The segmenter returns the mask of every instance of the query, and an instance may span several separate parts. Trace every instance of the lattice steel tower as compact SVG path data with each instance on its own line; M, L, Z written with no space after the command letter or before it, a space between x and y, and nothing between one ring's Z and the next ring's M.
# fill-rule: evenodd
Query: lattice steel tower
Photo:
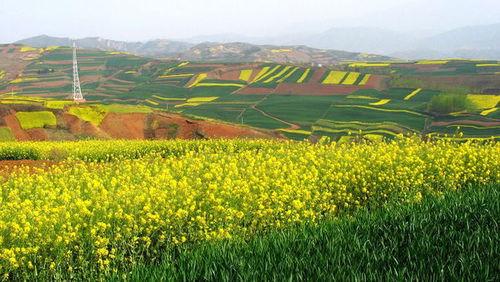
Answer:
M74 41L73 46L73 100L76 102L84 102L85 100L83 97L81 89L79 76L78 71L78 67L76 49L76 44Z

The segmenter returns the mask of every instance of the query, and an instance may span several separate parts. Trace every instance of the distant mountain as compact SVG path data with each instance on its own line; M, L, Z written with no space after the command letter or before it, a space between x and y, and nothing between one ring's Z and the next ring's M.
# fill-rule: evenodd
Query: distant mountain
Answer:
M282 35L274 37L247 37L231 34L206 36L191 38L189 42L198 43L205 41L227 42L236 41L242 41L257 44L290 45L304 45L320 49L346 50L353 52L360 52L380 54L405 59L416 59L454 57L489 59L500 59L500 24L465 27L443 32L436 32L432 30L419 30L403 32L398 32L382 28L364 27L336 27L320 33Z
M500 59L500 23L489 25L475 26L459 28L420 40L417 45L417 49L429 48L435 51L441 56L473 58L496 59Z
M91 37L80 39L76 39L53 37L45 35L43 35L17 41L16 43L23 44L35 47L60 46L72 46L73 42L76 42L77 46L81 48L92 49L96 49L110 51L120 51L133 53L138 55L154 57L160 57L176 55L189 49L193 44L183 42L159 39L145 42L130 42L110 40L97 37Z
M247 43L201 43L181 54L180 59L184 60L199 61L236 62L268 62L309 64L311 63L328 65L350 60L355 61L364 61L391 60L392 58L385 56L357 53L342 51L317 49L299 45L299 46L256 45Z
M464 27L432 35L433 34L424 35L412 32L402 33L392 31L384 29L361 27L357 28L334 28L322 33L310 35L306 37L297 38L294 43L307 45L318 48L338 49L362 52L368 52L380 54L406 59L418 59L433 58L454 57L488 59L500 59L500 24Z
M279 63L322 64L332 64L348 60L390 60L390 57L333 50L327 50L317 49L299 45L289 46L267 45L258 45L247 43L217 43L207 42L195 45L191 43L159 39L145 42L127 42L110 40L94 37L73 40L68 38L60 38L43 35L22 40L15 43L28 45L36 47L59 46L71 46L75 42L79 48L119 51L127 52L142 56L161 58L172 58L184 60L198 61L227 62L275 62Z
M353 28L333 28L321 33L303 37L299 39L303 42L294 42L296 43L300 43L317 48L321 48L345 50L360 52L364 52L388 54L406 47L416 40L410 35L396 32L389 30L379 28L357 27Z

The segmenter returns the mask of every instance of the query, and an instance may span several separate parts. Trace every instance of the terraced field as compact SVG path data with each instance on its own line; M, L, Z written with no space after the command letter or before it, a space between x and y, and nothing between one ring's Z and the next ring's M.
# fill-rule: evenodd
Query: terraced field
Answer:
M175 112L194 118L212 119L272 131L283 136L299 139L329 136L335 140L391 138L399 134L427 134L449 138L487 138L500 136L500 113L498 104L500 92L500 67L498 61L442 60L411 62L347 62L341 65L325 66L314 66L267 63L203 63L155 60L133 56L125 53L79 50L80 73L84 95L89 102L105 104L125 104L148 107L152 110ZM71 50L67 48L56 48L38 49L12 45L0 46L0 57L10 58L0 65L0 104L30 104L21 97L29 96L55 99L50 106L62 109L66 106L62 99L67 99L71 90ZM449 93L459 93L464 97L464 107L452 111L436 112L432 106Z

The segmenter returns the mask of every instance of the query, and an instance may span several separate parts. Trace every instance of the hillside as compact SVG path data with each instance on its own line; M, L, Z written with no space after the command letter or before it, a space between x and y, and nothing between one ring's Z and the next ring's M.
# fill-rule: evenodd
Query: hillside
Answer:
M243 63L195 62L144 58L125 53L80 49L78 53L83 93L89 103L146 106L157 111L164 111L192 117L215 120L273 131L272 135L280 135L299 140L306 138L313 140L326 136L339 140L394 138L400 134L424 134L432 136L446 134L459 138L487 138L500 135L499 99L500 95L500 65L499 61L457 60L430 60L414 62L345 62L331 66L313 67L303 64L251 62ZM0 49L0 104L30 104L23 100L26 96L39 98L60 100L69 99L72 86L72 50L64 47L40 49L17 45L2 45ZM288 50L278 50L277 54L288 54ZM456 98L458 102L446 102Z
M304 46L300 46L258 45L246 43L201 43L196 45L189 43L159 39L145 42L129 42L109 40L95 37L72 40L68 38L60 38L43 35L18 41L16 44L22 44L40 48L46 48L50 46L72 46L74 41L80 48L89 49L95 49L105 51L115 51L126 52L141 56L200 61L231 62L273 62L280 63L287 62L291 63L320 64L332 64L347 60L390 60L391 58L384 56L371 55L342 51L316 49Z
M105 139L199 139L226 138L273 138L280 137L263 130L259 130L212 121L186 118L180 115L156 111L144 106L110 105L105 105L93 103L88 103L80 105L65 101L61 101L31 98L0 99L0 141L17 140L21 141L70 140Z

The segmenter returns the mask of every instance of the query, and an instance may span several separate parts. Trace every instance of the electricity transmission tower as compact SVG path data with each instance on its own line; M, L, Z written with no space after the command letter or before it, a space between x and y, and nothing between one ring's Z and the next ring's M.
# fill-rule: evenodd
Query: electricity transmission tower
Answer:
M78 71L77 57L76 50L76 44L74 41L73 46L73 100L76 102L85 102L85 100L83 97L81 90L80 81Z

